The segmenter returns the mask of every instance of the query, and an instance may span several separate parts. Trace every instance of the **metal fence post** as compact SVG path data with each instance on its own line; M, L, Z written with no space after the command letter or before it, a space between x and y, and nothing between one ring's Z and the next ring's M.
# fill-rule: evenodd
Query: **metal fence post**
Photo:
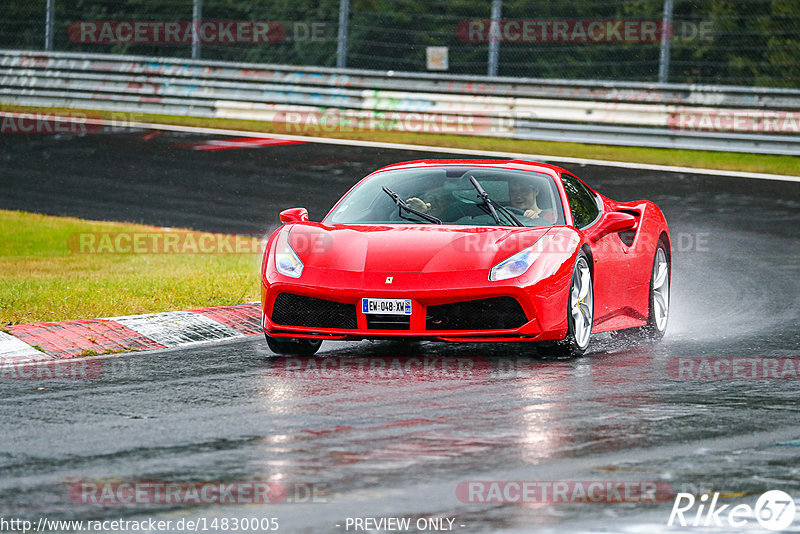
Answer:
M55 21L55 0L47 0L46 15L45 42L45 51L52 51L53 47L54 19Z
M670 56L670 41L672 34L673 4L673 0L665 0L663 13L661 35L661 42L659 68L659 72L658 79L659 83L666 83L668 79Z
M348 31L349 7L349 0L340 0L339 24L338 29L337 60L337 68L346 68L347 41Z
M489 47L488 70L488 75L493 77L497 75L498 67L499 45L501 32L500 25L500 21L502 6L502 0L492 0L491 13L491 19L489 35Z
M199 26L202 21L202 0L193 0L193 16L192 47L192 59L200 59L201 51L201 46L199 34Z

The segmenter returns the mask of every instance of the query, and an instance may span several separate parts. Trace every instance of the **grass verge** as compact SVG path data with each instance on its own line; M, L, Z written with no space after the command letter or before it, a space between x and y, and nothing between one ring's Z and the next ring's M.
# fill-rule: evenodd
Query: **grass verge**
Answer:
M230 237L198 232L169 230L136 224L87 221L74 218L48 216L17 211L0 210L0 275L0 326L33 322L105 317L243 303L259 300L259 240L249 237L239 237L239 242L247 245L233 252L213 244L229 242ZM160 253L134 253L133 242L108 240L112 249L104 248L102 236L141 235L153 242L153 236L178 235L179 245ZM211 236L199 250L221 250L215 253L196 253L190 242L198 243L206 236ZM93 246L82 246L78 236L93 236Z
M84 112L94 117L114 118L118 121L142 122L240 130L267 133L277 133L433 146L554 156L559 156L712 169L780 174L796 176L800 174L800 157L783 155L771 155L708 151L647 148L497 138L463 135L433 134L370 130L342 132L328 132L313 128L287 127L282 124L252 120L224 119L137 113L133 114L106 111L0 105L0 111L63 113Z

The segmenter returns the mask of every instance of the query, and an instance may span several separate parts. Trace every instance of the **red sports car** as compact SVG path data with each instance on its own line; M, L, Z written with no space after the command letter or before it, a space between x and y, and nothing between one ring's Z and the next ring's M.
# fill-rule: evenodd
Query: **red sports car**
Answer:
M586 351L592 333L634 328L655 339L663 336L668 320L671 265L670 234L663 214L653 202L644 200L622 203L604 197L567 170L547 164L524 161L478 160L422 160L390 165L368 175L343 196L321 222L309 222L306 208L290 208L279 214L283 225L268 239L261 270L263 325L270 350L279 354L311 355L324 340L395 339L399 338L467 342L542 342L553 352L578 356Z

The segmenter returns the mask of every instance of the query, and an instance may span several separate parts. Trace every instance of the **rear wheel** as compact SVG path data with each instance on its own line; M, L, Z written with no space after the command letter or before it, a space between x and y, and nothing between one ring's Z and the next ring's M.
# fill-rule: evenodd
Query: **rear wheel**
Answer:
M669 316L670 282L670 264L667 254L666 246L663 242L659 242L654 259L650 283L649 310L647 324L641 330L642 334L648 338L655 340L662 338L666 330Z
M315 354L322 344L322 340L316 339L281 338L281 339L271 337L265 334L267 344L272 352L279 355L310 356Z
M581 252L576 260L571 280L567 314L568 326L568 331L565 339L553 345L549 352L564 356L579 356L584 354L589 344L593 323L593 291L591 271L589 267L589 261L585 253Z

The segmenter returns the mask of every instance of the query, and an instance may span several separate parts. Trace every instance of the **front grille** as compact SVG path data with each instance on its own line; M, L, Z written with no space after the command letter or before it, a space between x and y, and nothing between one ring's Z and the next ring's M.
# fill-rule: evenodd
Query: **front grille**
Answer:
M511 297L498 297L492 298L459 302L441 305L427 306L426 330L473 330L512 329L519 328L527 322L527 318L521 306L517 300Z
M366 314L367 329L396 330L410 330L410 315L380 315Z
M280 293L276 299L273 308L271 321L281 325L320 328L357 329L356 309L354 305L286 293Z

